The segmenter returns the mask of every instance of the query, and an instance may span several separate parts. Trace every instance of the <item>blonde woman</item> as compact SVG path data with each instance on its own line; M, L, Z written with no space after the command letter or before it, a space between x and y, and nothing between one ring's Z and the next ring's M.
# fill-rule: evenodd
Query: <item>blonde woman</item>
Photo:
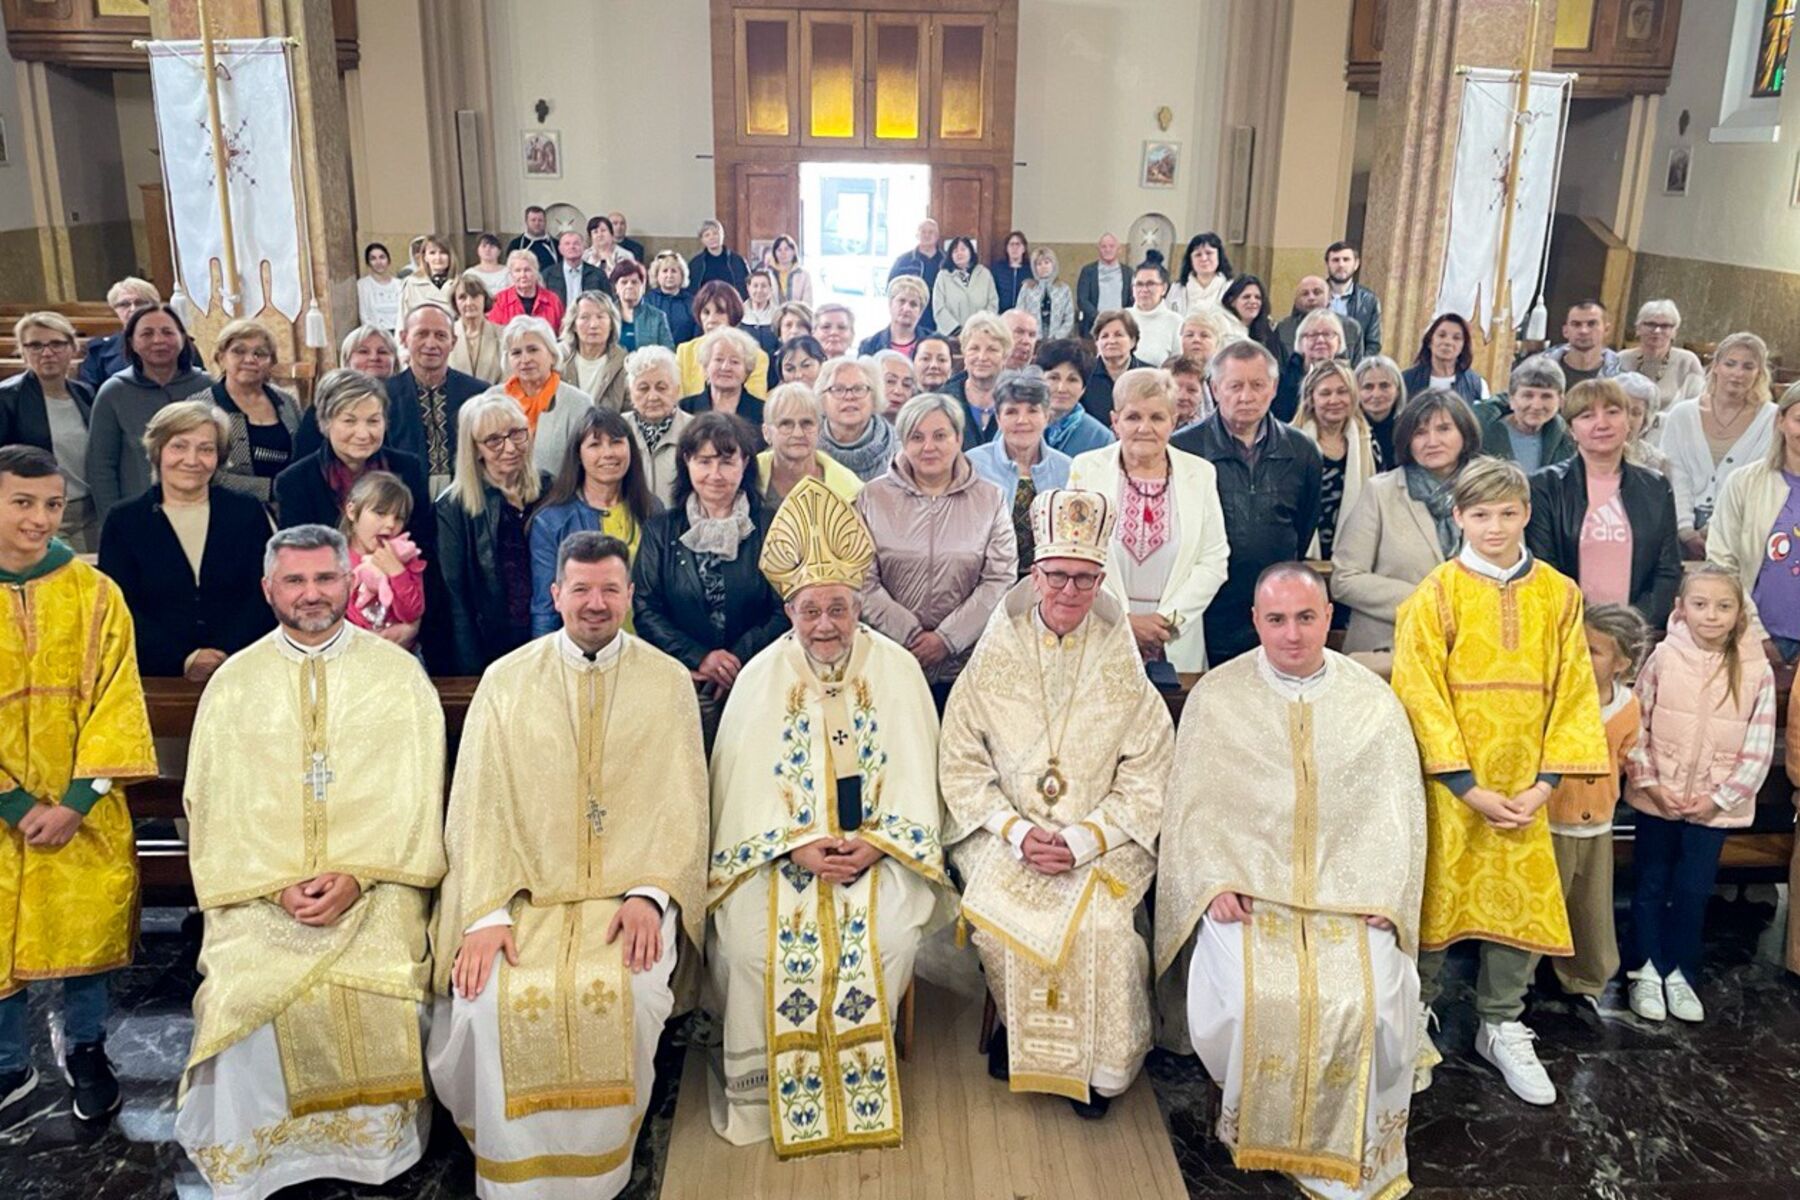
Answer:
M1710 365L1701 397L1676 404L1666 415L1660 445L1669 460L1671 482L1675 493L1678 527L1685 557L1695 559L1706 557L1707 529L1719 492L1732 472L1765 458L1772 443L1775 419L1766 343L1753 332L1736 332L1720 340Z
M1040 246L1031 252L1032 277L1020 287L1014 308L1032 313L1038 318L1041 337L1046 341L1070 337L1074 331L1076 315L1073 293L1067 284L1058 280L1059 261L1054 251L1047 246Z
M549 484L549 475L534 465L533 434L522 411L506 392L495 390L469 401L459 413L456 469L452 482L436 500L438 560L448 594L451 631L451 674L478 677L489 664L531 639L531 562L527 524Z
M495 390L513 398L533 436L534 462L540 471L555 472L591 401L587 395L562 378L556 367L562 351L547 321L531 317L515 317L502 331L502 351L508 374L504 386Z
M500 330L486 318L493 302L492 296L475 271L464 272L451 288L451 308L456 313L455 342L448 361L450 368L496 385L505 377L500 348Z
M448 240L433 234L422 237L417 258L419 269L401 281L399 300L399 322L396 329L405 329L407 314L423 303L437 303L448 309L453 309L452 291L458 277L456 256Z
M274 478L293 460L300 414L296 397L274 387L270 381L277 359L277 347L272 332L253 318L239 318L228 323L218 335L213 354L220 373L212 388L212 401L229 419L229 433L217 480L221 485L252 496L266 505L271 502Z
M844 501L852 502L863 487L862 480L819 448L823 417L818 399L806 384L788 383L776 388L764 406L763 436L769 447L756 455L757 488L771 509L777 508L791 490L805 477L818 478Z
M624 364L626 355L619 342L621 319L613 300L600 291L587 291L579 294L571 305L563 325L561 373L596 405L618 412L628 403Z
M1318 526L1306 557L1330 560L1341 516L1353 510L1365 485L1382 468L1370 431L1358 403L1356 382L1349 365L1334 359L1314 365L1302 384L1300 407L1293 426L1312 439L1320 451L1322 467Z
M1641 306L1636 316L1635 329L1639 344L1619 354L1619 373L1636 372L1648 377L1657 387L1658 404L1651 414L1651 428L1659 425L1663 413L1675 403L1699 396L1704 389L1706 372L1697 355L1675 344L1682 318L1675 303L1668 299L1652 299Z

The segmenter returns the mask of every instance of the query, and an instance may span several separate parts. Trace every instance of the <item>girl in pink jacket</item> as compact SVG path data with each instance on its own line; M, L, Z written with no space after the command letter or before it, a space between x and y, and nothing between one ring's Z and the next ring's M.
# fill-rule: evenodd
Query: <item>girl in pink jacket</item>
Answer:
M1751 636L1744 592L1736 575L1709 563L1686 574L1664 641L1651 654L1636 683L1644 733L1627 758L1627 801L1637 812L1634 854L1633 947L1627 959L1640 965L1628 972L1630 1008L1640 1017L1657 1022L1672 1014L1683 1021L1702 1021L1705 1010L1692 984L1698 977L1705 906L1713 888L1722 845L1729 831L1751 824L1757 794L1771 769L1775 740L1776 693L1773 674L1757 639Z

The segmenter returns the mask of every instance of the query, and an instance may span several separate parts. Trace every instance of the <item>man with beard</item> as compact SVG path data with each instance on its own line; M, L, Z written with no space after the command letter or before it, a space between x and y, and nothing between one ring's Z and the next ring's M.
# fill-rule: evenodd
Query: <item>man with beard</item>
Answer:
M1356 322L1362 329L1362 351L1355 360L1381 354L1381 308L1379 299L1373 291L1359 282L1360 255L1355 243L1339 241L1331 244L1325 255L1330 308L1342 318Z
M260 1198L305 1180L325 1177L383 1183L417 1162L429 1134L421 1029L431 982L426 928L432 892L445 871L442 826L444 727L439 699L416 659L395 644L344 622L350 582L346 539L323 525L299 525L274 534L265 550L263 589L279 628L230 658L213 676L195 717L185 786L194 886L205 921L193 1043L178 1102L176 1137L218 1196Z

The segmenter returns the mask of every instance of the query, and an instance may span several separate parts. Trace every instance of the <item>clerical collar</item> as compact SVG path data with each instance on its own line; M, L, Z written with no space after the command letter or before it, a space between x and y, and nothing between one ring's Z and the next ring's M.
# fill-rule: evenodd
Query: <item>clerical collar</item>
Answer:
M605 668L616 662L622 652L627 635L620 630L609 642L591 655L580 647L564 628L555 634L557 647L566 661L573 665L584 669L592 667Z
M1270 661L1265 650L1259 646L1256 652L1256 664L1259 675L1269 686L1288 699L1312 701L1328 682L1330 666L1329 658L1324 661L1318 671L1304 678L1290 675L1279 670Z
M1510 567L1504 568L1496 566L1483 557L1466 541L1458 557L1460 563L1477 574L1500 583L1506 583L1522 576L1532 565L1532 555L1521 546L1519 559Z
M303 658L320 657L332 655L347 642L348 622L340 621L337 630L321 644L314 646L305 645L294 640L285 627L278 627L277 632L280 644L284 644L287 649Z

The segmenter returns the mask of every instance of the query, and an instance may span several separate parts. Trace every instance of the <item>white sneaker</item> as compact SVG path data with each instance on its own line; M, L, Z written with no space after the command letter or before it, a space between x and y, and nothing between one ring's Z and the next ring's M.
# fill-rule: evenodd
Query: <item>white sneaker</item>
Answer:
M1432 1084L1434 1067L1442 1062L1442 1056L1430 1034L1430 1030L1436 1019L1430 1004L1421 1001L1412 1092L1416 1094L1425 1090Z
M1705 1014L1703 1005L1697 994L1680 970L1676 969L1665 979L1667 1013L1685 1022L1699 1022L1704 1020Z
M1647 1021L1660 1022L1666 1020L1667 1014L1664 997L1664 980L1652 963L1646 963L1641 969L1627 973L1629 1007L1634 1014Z
M1509 1021L1496 1024L1484 1021L1476 1033L1475 1046L1477 1054L1499 1070L1508 1086L1520 1099L1535 1105L1550 1105L1557 1099L1556 1089L1539 1060L1532 1045L1538 1035L1519 1021Z

